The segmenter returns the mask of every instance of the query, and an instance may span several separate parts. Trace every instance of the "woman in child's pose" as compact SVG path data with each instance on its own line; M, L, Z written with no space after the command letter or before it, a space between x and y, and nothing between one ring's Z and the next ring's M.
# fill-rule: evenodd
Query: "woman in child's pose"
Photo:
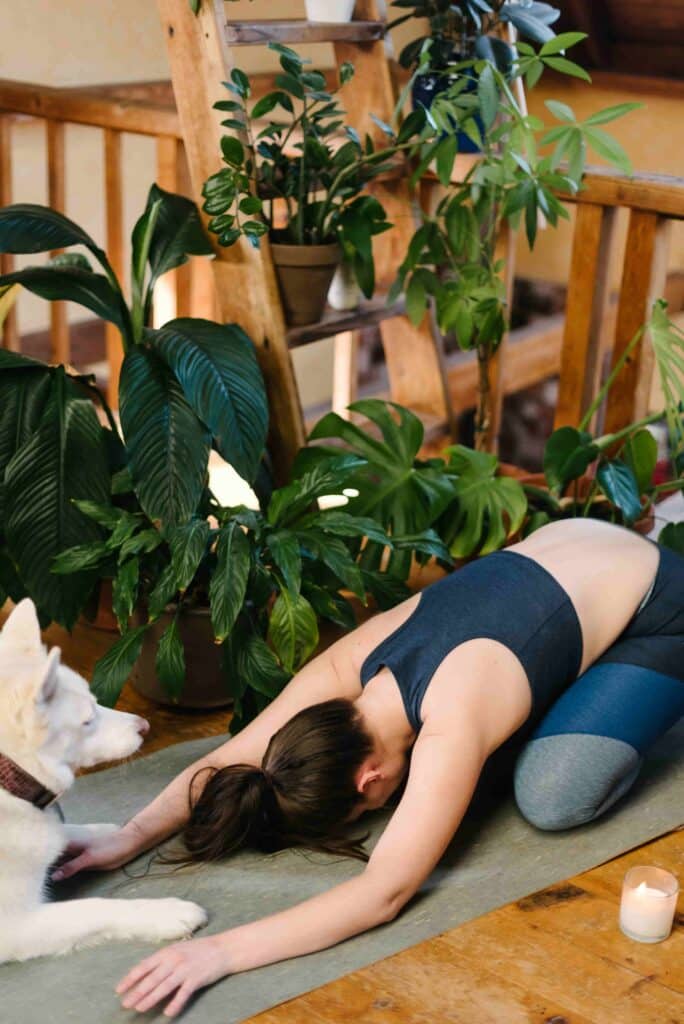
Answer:
M84 868L115 868L182 829L190 859L216 859L246 844L268 850L302 844L363 857L360 841L349 837L349 825L365 811L381 807L405 780L402 798L365 866L354 878L284 911L224 932L163 948L131 970L117 988L124 1006L144 1011L165 1000L169 1017L179 1013L193 991L223 976L322 949L393 918L432 872L461 822L486 762L510 764L519 809L530 822L542 829L567 829L599 816L628 790L637 777L645 750L684 713L684 559L624 529L595 521L573 520L548 525L513 547L477 560L354 630L304 667L274 701L242 732L182 772L161 794L116 833L77 850L57 875L65 878Z

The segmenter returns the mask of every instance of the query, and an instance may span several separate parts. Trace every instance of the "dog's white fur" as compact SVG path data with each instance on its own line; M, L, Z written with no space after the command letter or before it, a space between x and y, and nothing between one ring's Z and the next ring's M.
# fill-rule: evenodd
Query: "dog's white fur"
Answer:
M129 900L93 898L51 903L43 901L46 871L70 842L117 829L115 825L64 826L53 813L42 811L0 788L0 962L64 953L107 940L171 940L185 937L206 922L207 916L199 905L178 899L143 899ZM0 753L4 753L53 792L61 793L73 783L76 769L127 756L139 749L147 722L137 716L100 707L90 693L87 683L76 673L60 663L60 650L54 647L49 653L42 644L34 604L27 598L15 607L0 635Z

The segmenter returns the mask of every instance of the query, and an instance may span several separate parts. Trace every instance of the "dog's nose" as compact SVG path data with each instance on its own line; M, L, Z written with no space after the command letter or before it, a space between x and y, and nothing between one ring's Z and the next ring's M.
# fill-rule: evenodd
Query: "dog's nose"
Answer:
M149 733L150 729L150 725L148 721L143 718L138 716L136 724L137 730L141 736L145 736Z

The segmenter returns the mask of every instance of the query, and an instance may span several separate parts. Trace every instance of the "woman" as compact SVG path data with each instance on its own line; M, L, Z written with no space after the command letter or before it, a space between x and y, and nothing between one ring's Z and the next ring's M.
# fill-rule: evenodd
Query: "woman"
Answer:
M540 828L563 829L595 818L626 792L637 776L644 750L684 713L684 559L624 529L587 519L550 524L511 548L480 559L357 628L303 668L270 706L242 732L180 774L161 794L114 835L90 843L60 869L59 878L87 868L116 868L183 828L190 859L214 859L246 843L264 849L301 844L363 856L359 842L345 836L347 827L364 811L381 807L405 780L401 799L364 869L352 879L287 910L213 936L199 938L160 950L130 971L118 987L124 1007L144 1011L170 998L164 1013L175 1017L195 990L229 974L319 950L394 918L433 870L459 826L485 766L515 754L515 795L524 817Z

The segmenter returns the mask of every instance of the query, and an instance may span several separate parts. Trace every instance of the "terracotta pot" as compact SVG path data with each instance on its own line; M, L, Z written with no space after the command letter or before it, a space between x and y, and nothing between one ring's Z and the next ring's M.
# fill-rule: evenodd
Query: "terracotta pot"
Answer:
M227 682L221 667L221 647L214 643L214 635L208 608L192 608L183 610L178 621L179 631L185 650L186 677L180 697L174 702L157 678L155 660L159 639L174 617L175 610L170 606L145 633L141 653L131 677L131 683L137 692L154 701L169 706L184 708L215 708L232 704L232 698L228 691ZM135 625L146 621L141 611L137 611L133 616Z
M333 23L350 22L354 10L355 0L305 0L305 7L307 19L314 22Z
M271 251L275 267L287 322L291 325L304 325L321 320L325 307L327 294L336 268L341 258L341 251L337 242L323 245L292 245L271 242Z

